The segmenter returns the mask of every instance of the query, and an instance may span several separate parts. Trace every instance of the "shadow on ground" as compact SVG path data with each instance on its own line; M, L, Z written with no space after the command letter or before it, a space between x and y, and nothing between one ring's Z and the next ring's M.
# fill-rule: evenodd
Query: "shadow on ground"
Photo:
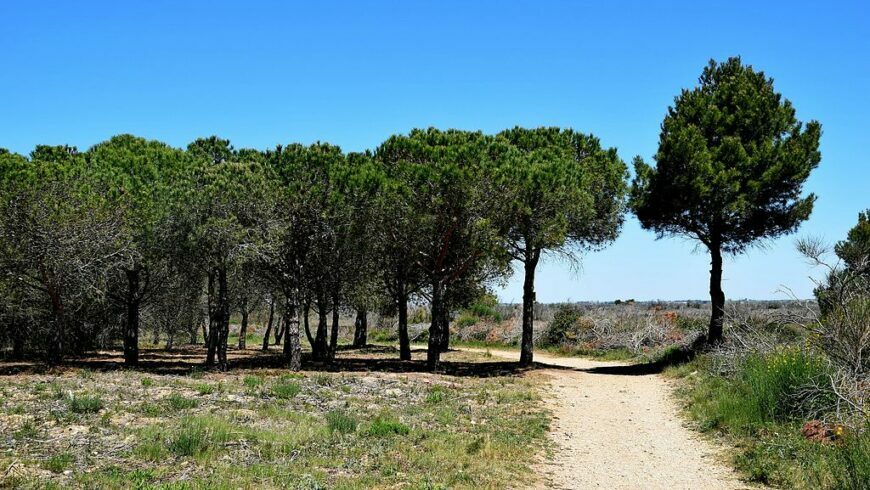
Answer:
M95 371L112 371L125 370L164 375L184 375L208 369L203 362L206 352L202 346L187 346L171 349L140 349L139 365L132 369L123 364L123 353L119 351L100 351L68 358L56 366L35 362L0 362L0 376L8 376L28 374L57 374L72 369L87 369ZM338 349L340 356L332 362L313 361L309 352L303 352L302 371L417 373L433 372L422 359L407 361L398 360L398 350L389 346L371 346L360 348L343 346ZM455 376L488 377L515 375L544 366L521 367L516 362L504 361L484 361L480 362L444 360L434 372ZM229 371L239 370L284 369L287 364L281 352L276 350L265 351L251 349L243 351L233 350L228 352ZM426 350L416 349L411 353L419 354Z

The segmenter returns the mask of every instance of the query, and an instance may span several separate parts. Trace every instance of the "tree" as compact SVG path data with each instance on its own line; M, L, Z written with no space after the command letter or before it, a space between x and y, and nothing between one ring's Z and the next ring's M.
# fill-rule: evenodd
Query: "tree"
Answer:
M870 261L867 260L870 255L870 209L868 209L858 214L858 223L848 232L846 239L841 241L836 244L834 250L836 254L844 263L846 267L860 273L870 275Z
M552 127L532 129L516 128L499 133L518 151L506 153L499 169L497 184L500 193L505 196L501 212L497 214L507 250L511 257L522 264L524 270L522 335L520 363L526 365L532 363L534 307L535 299L534 284L536 267L543 253L551 252L573 259L580 250L601 248L615 239L622 224L627 186L627 168L614 149L603 149L596 137Z
M416 129L406 136L392 136L378 148L376 155L385 166L387 173L401 180L408 191L404 194L410 214L412 232L420 235L412 255L415 265L426 278L432 313L426 362L433 368L438 364L448 336L449 312L446 300L447 288L480 268L487 261L506 262L502 249L498 247L498 236L492 222L497 195L486 192L488 173L499 152L506 151L508 145L501 144L479 132L468 132L455 130L442 131L431 128L425 130Z
M109 190L90 179L85 171L81 155L75 148L38 146L31 154L30 161L3 162L17 166L3 178L9 199L4 202L0 231L0 266L23 304L32 305L33 332L44 347L43 352L50 363L59 362L64 354L82 350L93 345L108 322L104 302L109 273L129 259L129 246L123 231L118 210L108 204Z
M157 263L162 261L156 228L164 221L165 214L169 208L170 186L179 178L187 159L184 152L157 141L151 141L129 135L119 135L90 149L85 155L88 165L88 171L94 174L94 179L103 183L111 190L111 203L122 213L123 229L129 238L130 248L129 261L119 269L120 277L118 290L109 293L112 299L123 306L125 319L124 332L124 360L126 365L137 365L139 355L138 346L140 311L153 289L153 285L165 282L168 278L155 276L158 271L163 270Z
M711 60L700 77L698 87L681 92L663 120L655 168L648 166L638 156L635 160L635 177L631 192L630 205L644 229L654 230L658 237L679 235L696 240L705 246L711 255L710 291L712 310L707 342L718 342L722 336L725 297L721 287L723 254L740 254L749 247L794 231L811 213L816 196L801 197L803 184L820 161L819 142L821 127L815 120L805 124L797 120L792 104L773 89L773 80L734 57L720 64Z
M194 156L198 165L188 189L187 205L190 209L192 223L188 236L192 248L198 251L207 274L210 318L207 364L211 364L217 355L219 369L227 370L227 344L231 306L230 275L248 260L254 260L253 250L259 237L256 231L267 212L269 184L263 165L256 161L240 161L229 142L213 138L196 140L189 147L189 153ZM220 140L222 144L211 144ZM228 151L220 151L221 146Z

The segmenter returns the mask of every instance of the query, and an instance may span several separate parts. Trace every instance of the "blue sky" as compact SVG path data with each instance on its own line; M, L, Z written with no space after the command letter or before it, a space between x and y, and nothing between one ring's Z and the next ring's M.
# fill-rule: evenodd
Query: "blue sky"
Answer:
M134 2L3 1L0 5L0 147L27 154L35 144L72 144L84 149L117 133L131 133L181 146L197 137L214 134L231 139L236 147L267 148L279 143L329 141L351 151L374 147L391 134L429 126L496 131L513 126L558 125L597 135L628 162L636 154L648 159L655 152L661 118L681 88L693 86L707 60L737 55L774 78L777 89L793 102L802 120L817 119L823 124L822 163L805 188L819 195L816 210L795 236L820 236L830 241L840 240L870 202L870 161L865 150L870 131L870 7L860 2L541 2L217 2L146 1ZM561 262L542 264L537 281L538 301L707 298L708 258L690 242L677 239L656 240L629 217L620 238L607 250L585 256L580 272L572 272ZM781 298L780 286L791 287L799 297L811 296L810 269L794 250L792 235L725 262L724 288L729 298ZM518 273L499 293L503 300L521 300L521 278Z

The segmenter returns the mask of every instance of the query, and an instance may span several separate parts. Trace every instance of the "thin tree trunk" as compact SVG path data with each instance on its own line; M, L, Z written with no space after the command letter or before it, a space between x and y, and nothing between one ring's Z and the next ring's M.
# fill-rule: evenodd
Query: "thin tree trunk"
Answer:
M708 344L715 344L722 340L724 317L725 296L721 287L722 273L722 257L720 248L717 243L710 247L711 257L710 296L711 297L712 309L707 340Z
M315 340L311 333L310 328L310 307L311 305L310 300L306 300L303 306L303 315L304 329L306 337L313 352L315 344Z
M273 325L274 313L274 298L270 298L270 307L267 326L264 336L262 347L263 352L268 350L269 340L271 333Z
M520 357L520 365L527 366L532 364L533 360L533 338L534 316L534 309L536 297L534 285L535 272L539 257L539 252L531 251L527 251L524 264L523 304L521 352Z
M285 329L285 323L283 315L278 321L276 329L274 341L274 345L281 345L283 336Z
M217 312L215 292L215 270L210 270L208 276L208 334L206 339L207 349L207 354L206 365L210 366L214 364L216 352L218 332Z
M318 325L315 337L315 343L312 350L313 359L320 361L326 359L328 347L327 334L328 329L327 320L327 307L325 299L322 298L317 301Z
M432 317L430 326L427 353L427 364L430 369L435 369L440 361L441 347L441 329L443 325L441 317L444 306L443 296L444 294L444 287L441 280L433 280L431 307Z
M411 360L411 356L410 341L408 331L408 296L406 292L404 283L400 283L398 287L398 327L400 355L400 360Z
M227 351L227 345L229 329L229 306L228 285L226 268L222 266L218 272L219 300L219 317L220 321L218 322L219 334L217 351L218 359L218 369L225 372L228 368Z
M238 344L238 349L242 350L246 349L246 339L248 324L248 320L249 314L246 301L241 304L241 323Z
M449 351L449 347L450 333L449 329L450 311L449 305L445 300L444 305L441 309L441 314L439 318L440 326L439 348L442 353Z
M24 354L25 338L23 331L16 331L16 329L13 325L12 331L14 332L12 342L12 360L20 360L24 358Z
M139 292L141 275L139 268L129 270L125 271L127 280L126 317L126 322L124 334L124 363L128 366L134 366L138 364L139 353L138 350L139 316L140 308Z
M368 326L367 311L365 308L357 308L356 317L354 323L354 334L353 347L358 348L362 348L366 346L367 342L367 330Z
M339 319L340 313L339 296L337 290L333 292L332 299L332 320L330 337L329 348L329 359L332 360L336 357L337 345L339 330Z

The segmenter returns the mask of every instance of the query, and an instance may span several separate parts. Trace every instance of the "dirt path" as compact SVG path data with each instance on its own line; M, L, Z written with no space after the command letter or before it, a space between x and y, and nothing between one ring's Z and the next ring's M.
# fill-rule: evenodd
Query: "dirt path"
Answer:
M666 380L657 375L638 375L603 373L588 370L619 366L620 363L594 361L585 359L556 357L535 352L535 360L555 367L544 371L551 379L551 396L548 402L555 416L550 435L556 445L554 457L542 465L541 470L546 480L540 488L583 489L587 488L630 489L723 489L748 488L738 480L736 473L719 462L716 448L683 425ZM489 350L492 355L516 360L518 352Z

